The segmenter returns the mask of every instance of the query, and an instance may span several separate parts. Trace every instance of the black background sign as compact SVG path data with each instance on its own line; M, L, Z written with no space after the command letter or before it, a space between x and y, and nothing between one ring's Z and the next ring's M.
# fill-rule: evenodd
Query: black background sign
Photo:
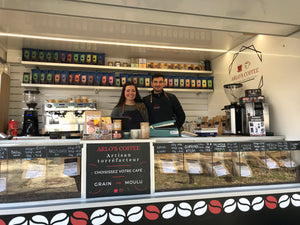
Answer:
M0 147L0 159L7 159L7 147Z
M150 194L150 143L111 143L109 144L87 144L86 190L86 198L108 196L132 195L135 194Z
M8 153L8 158L11 159L30 158L45 158L46 156L46 152L45 150L46 146L19 146L17 147L10 147Z
M239 150L239 144L236 142L228 142L226 143L227 147L227 151L232 152L238 152Z
M81 155L81 151L82 145L70 145L68 146L47 146L47 157L80 157Z
M240 152L249 151L275 151L284 150L282 151L291 150L300 150L300 141L292 141L270 142L264 142L260 141L258 142L204 142L196 143L198 142L184 143L154 143L154 148L155 154L176 153L189 153L214 152L237 152L242 151Z
M300 141L292 141L288 142L289 146L289 150L300 150Z
M277 146L278 144L278 149L281 150L289 150L289 147L288 142L282 141L284 142L278 142L278 143Z
M246 151L253 151L253 146L251 142L241 142L240 145L240 151L243 151L241 152Z
M52 146L24 146L4 147L0 147L0 159L15 159L34 158L65 157L81 157L81 151L82 145L54 145Z
M211 143L200 143L193 142L189 143L154 143L154 148L155 154L175 153L195 153L212 152L213 147Z
M256 151L265 151L266 150L265 147L265 142L255 142L251 143L253 144L253 150Z
M269 151L277 151L278 149L278 147L277 142L267 142L265 143L266 147L266 150Z
M216 142L212 144L214 145L213 146L214 152L225 152L227 150L226 145L226 143L224 142Z

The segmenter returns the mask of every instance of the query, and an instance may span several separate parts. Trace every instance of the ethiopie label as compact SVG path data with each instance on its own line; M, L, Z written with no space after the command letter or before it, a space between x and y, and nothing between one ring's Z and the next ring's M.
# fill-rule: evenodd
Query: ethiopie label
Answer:
M117 143L115 144L87 144L86 171L86 197L89 198L109 196L134 195L143 194L150 194L150 143Z

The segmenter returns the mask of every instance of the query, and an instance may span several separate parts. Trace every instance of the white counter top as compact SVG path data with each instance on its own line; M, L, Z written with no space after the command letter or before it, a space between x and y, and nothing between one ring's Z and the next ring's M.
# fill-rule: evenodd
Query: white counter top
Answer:
M159 138L155 138L156 143L157 142L163 142L168 143L177 142L175 143L182 142L238 142L257 141L284 141L286 137L282 136L262 136L258 137L242 136L219 136L217 137L172 137L164 138L166 137Z
M134 143L145 142L176 143L180 142L184 143L191 142L234 142L257 141L284 141L286 137L282 136L266 136L260 137L238 136L230 136L208 137L164 137L160 138L140 139L131 139L109 140L91 140L69 139L49 139L49 137L43 136L39 137L16 137L16 139L10 140L0 140L0 147L21 146L33 146L42 145L46 146L49 145L72 145L88 143L113 143L136 142Z
M48 137L18 137L18 139L16 140L0 140L0 147L4 147L21 146L36 146L43 145L41 146L56 145L75 145L80 144L80 139L51 139Z

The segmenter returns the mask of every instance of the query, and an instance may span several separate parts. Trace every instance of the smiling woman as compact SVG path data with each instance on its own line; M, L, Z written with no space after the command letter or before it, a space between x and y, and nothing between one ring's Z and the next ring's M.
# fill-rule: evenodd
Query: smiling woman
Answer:
M143 122L148 122L148 114L147 109L141 98L137 88L134 83L130 82L128 82L124 84L119 101L117 104L114 108L111 114L112 119L117 118L123 117L124 118L128 118L127 130L136 129L140 129L140 123ZM124 127L123 130L124 132Z

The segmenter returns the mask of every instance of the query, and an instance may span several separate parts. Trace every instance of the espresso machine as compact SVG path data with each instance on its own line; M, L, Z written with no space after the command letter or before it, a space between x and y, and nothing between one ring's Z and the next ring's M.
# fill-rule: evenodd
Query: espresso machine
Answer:
M44 129L46 133L52 134L56 133L57 134L62 134L68 136L66 137L76 136L76 133L79 134L83 131L85 122L85 111L97 110L96 103L94 102L79 102L81 103L76 102L56 103L50 103L48 102L44 104L45 119L44 124Z
M24 111L24 117L23 126L22 135L27 136L39 136L38 116L38 112L35 108L37 105L36 99L36 95L40 93L39 92L38 90L25 90L24 93L24 100L28 108L28 109Z
M245 135L249 135L251 126L249 130L249 124L251 124L251 121L260 121L262 122L265 130L266 135L271 135L269 132L269 107L267 103L265 102L265 98L262 94L260 89L249 89L245 90L245 96L240 99L240 103L243 107L242 108L242 128L243 132Z
M224 85L224 90L227 97L230 102L230 105L228 105L224 106L223 110L225 110L226 114L226 122L225 129L227 134L234 134L234 135L243 133L242 126L242 106L239 100L241 96L242 98L243 92L243 85L240 83L235 83L231 84L228 84Z

